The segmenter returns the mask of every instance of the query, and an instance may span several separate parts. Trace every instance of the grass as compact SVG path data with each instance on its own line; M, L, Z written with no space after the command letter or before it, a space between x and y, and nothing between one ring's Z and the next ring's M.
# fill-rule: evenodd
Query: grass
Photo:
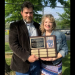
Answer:
M5 58L7 64L10 65L11 62L11 58Z
M70 75L70 54L69 52L67 56L66 54L66 57L62 59L62 75Z
M9 43L7 41L5 44L5 52L12 52L9 46Z
M70 50L70 40L67 40L68 49Z
M5 34L5 35L9 35L6 31Z

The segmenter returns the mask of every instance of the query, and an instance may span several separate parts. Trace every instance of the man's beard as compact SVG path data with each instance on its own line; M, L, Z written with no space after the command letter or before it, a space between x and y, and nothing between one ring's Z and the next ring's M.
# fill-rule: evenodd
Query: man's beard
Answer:
M27 22L32 22L32 18L28 19L30 20L26 19L24 20Z
M31 22L33 20L24 20L27 22Z

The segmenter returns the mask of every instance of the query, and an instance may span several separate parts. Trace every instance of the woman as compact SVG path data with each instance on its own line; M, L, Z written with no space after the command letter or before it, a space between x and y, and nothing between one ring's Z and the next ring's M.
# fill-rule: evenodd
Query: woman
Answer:
M56 26L55 20L53 16L51 15L53 14L46 14L48 15L44 15L42 18L41 25L40 24L40 29L42 33L42 36L46 36L55 35L56 37L56 42L57 46L56 44L57 48L57 57L55 58L50 58L52 57L46 58L40 58L41 60L41 75L62 75L62 58L66 56L68 53L68 47L66 42L66 38L65 34L61 33L63 32L57 31L55 30Z

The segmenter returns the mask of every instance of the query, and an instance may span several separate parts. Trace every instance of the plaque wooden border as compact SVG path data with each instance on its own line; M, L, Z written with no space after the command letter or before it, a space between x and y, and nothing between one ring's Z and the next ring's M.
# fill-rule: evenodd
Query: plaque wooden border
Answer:
M41 58L42 57L57 57L57 53L56 40L56 36L55 35L52 35L48 36L36 36L30 37L30 44L31 52L31 56L33 54ZM33 45L35 47L32 47L32 43ZM32 41L36 40L35 41L35 42ZM41 43L41 44L40 45L40 43Z

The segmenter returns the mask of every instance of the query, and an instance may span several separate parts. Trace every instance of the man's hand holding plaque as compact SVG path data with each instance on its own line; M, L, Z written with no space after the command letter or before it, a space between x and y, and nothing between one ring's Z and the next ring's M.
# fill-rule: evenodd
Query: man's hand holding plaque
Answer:
M36 55L32 55L28 57L28 61L30 62L34 62L39 59Z

